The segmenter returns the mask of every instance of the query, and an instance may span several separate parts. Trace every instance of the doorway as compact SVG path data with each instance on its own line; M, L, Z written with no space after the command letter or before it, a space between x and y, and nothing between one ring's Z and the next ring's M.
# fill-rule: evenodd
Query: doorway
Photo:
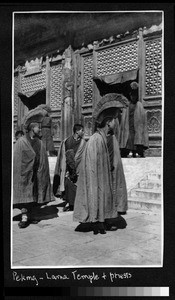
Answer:
M46 104L46 89L41 89L43 90L38 90L31 94L31 92L29 95L21 93L18 93L18 95L20 98L22 102L28 109L29 110L33 109L39 105L42 104Z

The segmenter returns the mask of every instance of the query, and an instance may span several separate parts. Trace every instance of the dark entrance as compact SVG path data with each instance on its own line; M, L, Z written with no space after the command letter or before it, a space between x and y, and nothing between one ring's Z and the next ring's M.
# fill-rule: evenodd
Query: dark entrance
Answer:
M131 71L127 71L120 73L112 75L101 76L97 77L93 77L93 79L96 84L100 94L100 96L103 96L108 93L117 93L122 94L127 98L129 99L130 87L131 82L136 81L138 82L138 76L139 78L138 69L135 69Z
M46 104L46 89L41 89L43 90L38 90L32 93L28 94L18 93L18 95L20 98L22 102L26 107L27 105L28 110L34 109L36 107L41 104Z

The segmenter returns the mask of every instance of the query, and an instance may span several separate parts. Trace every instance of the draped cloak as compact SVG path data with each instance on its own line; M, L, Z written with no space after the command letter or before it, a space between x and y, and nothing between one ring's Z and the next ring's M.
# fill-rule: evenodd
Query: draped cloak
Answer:
M99 129L97 133L96 131L90 138L85 148L80 166L80 171L77 184L77 189L74 207L73 221L83 222L104 222L105 219L114 218L118 217L118 211L126 211L128 207L127 202L127 193L126 184L118 143L114 135L112 136L114 149L113 156L113 169L111 172L110 159L107 144L107 140L103 130Z
M26 136L22 136L16 143L14 147L13 160L13 204L27 203L32 202L45 203L51 201L51 187L49 169L49 164L47 154L43 144L39 139L38 141L40 144L39 166L38 167L36 177L37 175L37 198L34 194L33 168L35 160L36 154Z
M134 113L134 128L135 132L134 139L134 145L142 145L146 150L149 146L148 137L147 120L145 111L143 106L141 102L139 100L136 104L136 107ZM126 148L127 143L129 135L129 107L125 108L127 109L123 109L120 126L120 135L119 142L120 148Z
M67 139L66 139L61 143L59 152L57 158L56 166L55 167L53 185L54 191L54 195L59 194L65 191L65 185L66 167L66 154L65 143ZM84 138L82 138L78 148L75 154L74 158L75 162L76 173L78 176L79 172L79 168L82 156L85 146L86 142Z
M51 117L47 116L46 116L43 118L43 122L42 120L41 125L42 141L44 145L46 150L49 151L53 151L55 150L54 145L52 134L52 121Z

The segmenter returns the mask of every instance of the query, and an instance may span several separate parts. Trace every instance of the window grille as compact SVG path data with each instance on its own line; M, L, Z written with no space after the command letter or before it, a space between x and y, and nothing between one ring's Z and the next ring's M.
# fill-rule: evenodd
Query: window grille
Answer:
M138 67L138 48L137 41L136 41L129 43L120 45L113 47L108 48L97 51L97 76L112 75L110 74L118 73L130 70L135 69Z
M21 92L25 94L25 93L29 93L35 91L46 88L46 67L44 66L42 67L42 71L43 72L39 73L29 76L23 76L26 74L22 74L21 83Z
M92 103L93 89L92 91L93 81L93 56L91 55L89 56L87 56L83 57L83 70L84 76L83 80L84 82L83 86L84 100L84 104Z
M19 84L19 76L14 76L14 114L13 112L14 116L17 115L18 111L18 98Z
M51 76L50 89L51 87L50 94L50 104L51 108L61 108L62 83L62 64L56 64L58 65L53 65L51 68Z
M152 40L150 40L145 42L145 91L145 95L148 96L152 96L161 95L162 93L162 43L160 38Z

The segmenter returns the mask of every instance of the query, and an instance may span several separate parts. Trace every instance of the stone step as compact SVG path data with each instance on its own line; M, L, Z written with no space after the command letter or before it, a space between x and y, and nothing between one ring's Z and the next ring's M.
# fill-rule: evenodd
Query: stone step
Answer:
M160 213L161 209L161 201L155 200L154 201L150 200L146 200L146 201L142 199L138 199L128 198L128 209L133 209L143 211L148 211L158 213Z
M145 189L160 189L161 187L161 181L159 179L155 180L146 179L142 179L138 184L138 188Z
M147 177L148 180L161 180L161 174L159 173L149 172L146 177Z
M129 194L130 197L136 199L153 200L159 200L160 202L161 198L161 193L160 189L147 189L135 188L131 190Z

